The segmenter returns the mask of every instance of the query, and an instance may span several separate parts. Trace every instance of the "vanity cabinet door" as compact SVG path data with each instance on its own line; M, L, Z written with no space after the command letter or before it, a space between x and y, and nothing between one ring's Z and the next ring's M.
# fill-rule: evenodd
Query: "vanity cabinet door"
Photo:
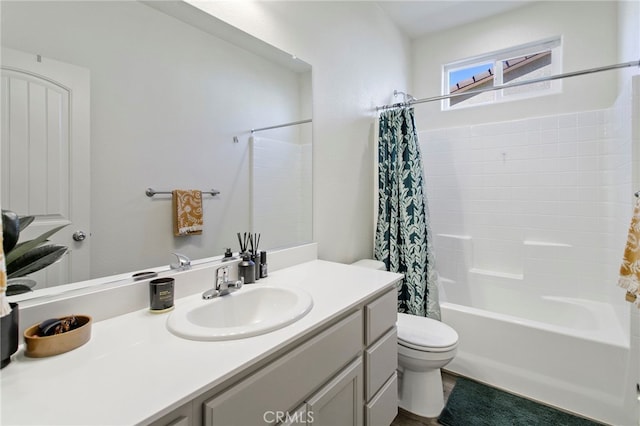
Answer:
M244 379L225 390L205 394L194 401L194 405L202 407L202 421L197 418L193 422L211 426L248 426L283 421L276 416L280 413L285 413L309 398L305 396L313 394L315 390L323 387L327 380L343 371L344 366L356 359L361 359L363 322L361 311L357 311L322 332ZM362 411L362 399L360 395L360 411ZM357 382L362 389L362 379Z
M337 376L307 400L307 420L315 426L331 426L335 425L348 426L358 426L363 424L362 390L363 386L363 365L362 358L358 357Z
M292 412L287 411L279 414L282 421L276 424L278 426L294 426L309 425L313 424L313 414L309 414L307 411L307 404L305 403L296 409ZM277 417L276 420L280 420Z

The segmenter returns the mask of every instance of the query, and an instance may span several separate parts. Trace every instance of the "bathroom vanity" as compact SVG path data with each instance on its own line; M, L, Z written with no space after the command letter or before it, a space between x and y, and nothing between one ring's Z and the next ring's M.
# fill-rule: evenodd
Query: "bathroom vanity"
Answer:
M389 425L397 413L396 352L396 283L402 275L317 260L311 260L275 271L252 286L292 286L306 291L313 298L313 307L304 317L280 329L252 337L218 341L189 340L170 333L166 325L170 313L154 314L142 309L94 322L91 341L76 350L49 358L30 359L20 350L10 365L2 370L2 424L103 424L210 425L294 424ZM193 294L176 299L176 310L197 300L212 284L217 264L175 274L176 286L193 289Z

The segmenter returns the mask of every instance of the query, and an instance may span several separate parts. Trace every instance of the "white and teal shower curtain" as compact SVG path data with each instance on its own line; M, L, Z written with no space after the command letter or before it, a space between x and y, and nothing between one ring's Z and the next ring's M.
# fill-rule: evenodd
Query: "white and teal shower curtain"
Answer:
M379 116L378 150L378 216L375 239L375 256L377 260L383 261L389 271L403 273L405 277L398 286L398 311L440 320L437 281L424 184L424 177L413 108L403 108L384 111Z

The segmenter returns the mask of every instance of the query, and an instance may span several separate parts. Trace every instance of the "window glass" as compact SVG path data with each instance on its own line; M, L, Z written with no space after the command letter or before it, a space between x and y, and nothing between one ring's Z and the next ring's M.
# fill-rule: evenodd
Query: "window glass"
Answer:
M560 81L545 81L522 85L516 85L525 81L539 79L561 73L560 59L561 55L561 37L550 39L518 46L445 65L443 69L443 95L455 95L442 101L443 109L457 108L544 95L559 92L561 85ZM515 87L500 88L515 83Z
M478 65L475 65L455 70L449 72L449 94L453 94L460 95L450 99L450 106L461 104L470 105L494 101L494 96L493 92L486 92L479 94L472 94L466 95L465 93L485 88L494 86L494 80L495 70L493 62L489 62Z
M546 51L541 53L517 57L502 61L503 77L503 84L507 84L546 77L552 75L551 56L551 51ZM549 89L551 86L551 81L542 82L529 84L506 89L503 90L503 95L505 96Z

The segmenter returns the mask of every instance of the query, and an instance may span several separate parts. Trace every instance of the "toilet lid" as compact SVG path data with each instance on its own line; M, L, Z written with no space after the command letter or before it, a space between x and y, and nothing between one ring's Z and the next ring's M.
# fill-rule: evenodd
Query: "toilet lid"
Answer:
M458 334L453 328L439 321L429 318L402 313L398 313L397 318L397 327L398 339L400 343L410 347L415 346L430 348L444 348L456 345L458 341Z

